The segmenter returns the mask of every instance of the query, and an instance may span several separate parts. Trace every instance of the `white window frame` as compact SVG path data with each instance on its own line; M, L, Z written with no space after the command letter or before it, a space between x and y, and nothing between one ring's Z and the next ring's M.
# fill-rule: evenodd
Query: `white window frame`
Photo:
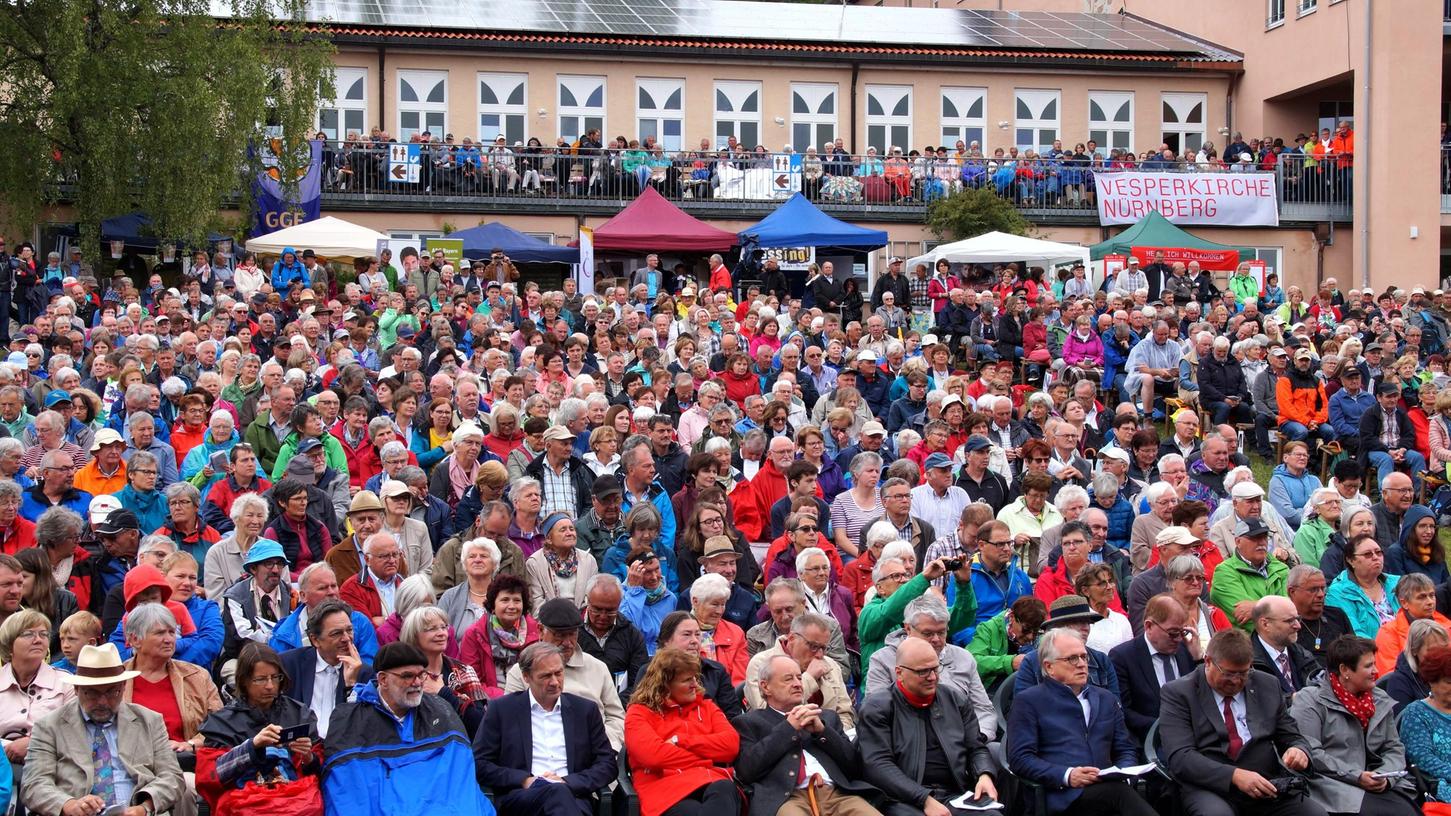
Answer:
M941 87L940 92L940 122L941 144L953 148L957 140L962 140L966 147L971 147L971 142L977 140L981 150L985 142L987 126L986 121L987 87ZM950 117L945 109L950 103L957 114ZM974 108L979 112L976 116L968 115Z
M1318 0L1297 0L1297 18L1305 16L1316 11L1318 7Z
M521 73L478 72L476 77L477 103L476 123L478 127L477 138L480 143L491 145L498 135L504 135L509 144L529 138L528 127L528 74ZM483 121L485 117L497 117L500 124L487 129ZM496 102L486 102L484 96L485 85L495 97ZM518 125L516 132L510 132L511 120ZM517 95L518 102L510 101ZM508 92L500 95L501 90Z
M1172 133L1179 136L1178 153L1182 156L1190 146L1188 136L1198 135L1198 145L1191 148L1197 151L1208 138L1208 128L1207 124L1208 106L1207 93L1185 92L1162 92L1160 100L1160 137L1165 143L1169 141L1165 136ZM1200 123L1193 123L1184 121L1185 116L1192 111L1196 103L1200 108ZM1169 121L1164 115L1163 109L1166 105L1174 110L1180 121ZM1230 161L1230 157L1224 157L1225 161Z
M1277 27L1283 24L1285 20L1287 0L1267 0L1267 18L1266 29Z
M590 130L596 128L600 129L602 141L606 139L607 128L608 78L600 75L576 75L558 74L556 78L554 95L557 105L557 134L574 142ZM564 123L567 118L574 119L577 133L567 132ZM574 99L576 104L568 105L564 103L562 93L566 89ZM600 97L598 106L587 104L595 90L599 90ZM584 103L580 102L580 95L584 95Z
M820 151L823 144L836 138L839 133L839 121L837 112L839 108L839 85L835 83L791 83L791 143L795 152L804 153L807 147L815 147ZM804 142L796 132L799 127L807 128L808 137ZM806 112L798 112L796 104L798 97L806 108ZM829 137L823 135L823 128L829 129ZM821 112L826 107L831 108L829 113Z
M866 85L867 113L866 118L867 146L876 147L880 156L885 156L892 146L900 147L905 155L910 150L913 143L913 85ZM873 114L874 102L879 112ZM905 113L900 112L905 101Z
M714 140L717 148L724 147L728 136L733 136L749 151L757 144L764 144L761 114L763 103L763 90L761 81L745 80L716 80L713 85L712 99ZM745 126L754 125L754 138L744 138L750 132ZM722 110L722 96L729 106L729 110ZM745 110L753 104L755 111Z
M406 69L397 71L397 131L394 135L399 142L407 142L413 134L429 130L440 142L448 130L448 86L449 72L445 70ZM429 101L434 91L441 81L443 89L443 101ZM404 101L404 90L405 84L418 95L417 101ZM406 128L404 124L404 116L418 115L418 126Z
M1088 96L1089 106L1089 139L1095 141L1105 151L1117 148L1133 152L1135 148L1135 94L1131 91L1091 91ZM1127 107L1127 120L1116 119L1126 103ZM1094 119L1095 105L1108 119ZM1123 140L1115 140L1114 136L1124 136Z
M635 101L636 105L636 132L643 143L646 135L653 135L664 149L673 152L684 148L685 115L684 102L685 80L680 78L660 78L638 77L636 81ZM671 123L675 124L676 135L671 136L665 133ZM645 107L642 95L649 98L655 107ZM665 107L672 101L677 105L674 109Z
M1040 153L1052 148L1053 142L1060 139L1062 131L1061 121L1062 91L1057 89L1015 88L1014 93L1014 145L1021 150L1031 149ZM1026 132L1031 138L1023 138Z
M330 139L337 141L344 140L348 131L355 130L362 136L366 136L368 132L367 120L368 114L368 68L338 67L334 69L334 98L320 101L316 119L316 130L321 131L329 130L323 124L323 113L332 112L336 118L336 134L329 134ZM355 87L361 87L361 97L350 97L346 95ZM357 124L355 128L349 125L348 120L352 114L356 114Z

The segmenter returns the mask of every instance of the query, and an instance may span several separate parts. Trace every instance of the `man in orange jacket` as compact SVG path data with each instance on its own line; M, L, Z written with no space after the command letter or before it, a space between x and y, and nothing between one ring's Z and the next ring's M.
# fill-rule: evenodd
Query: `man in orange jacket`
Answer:
M1348 121L1343 120L1338 123L1337 131L1328 144L1329 156L1334 161L1333 180L1336 197L1348 201L1352 194L1354 136Z
M1313 369L1313 355L1309 348L1301 348L1294 354L1294 364L1276 384L1276 397L1279 414L1280 433L1290 440L1298 441L1313 436L1327 443L1335 441L1338 435L1328 421L1328 404L1323 383L1318 380Z

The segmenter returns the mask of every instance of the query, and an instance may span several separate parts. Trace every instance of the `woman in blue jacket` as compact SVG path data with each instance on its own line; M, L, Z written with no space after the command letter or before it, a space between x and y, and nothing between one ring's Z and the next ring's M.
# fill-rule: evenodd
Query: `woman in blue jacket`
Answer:
M1308 471L1309 459L1309 448L1304 442L1290 442L1284 448L1282 464L1274 469L1270 482L1268 494L1269 502L1293 530L1298 530L1304 515L1304 511L1313 493L1322 487L1320 480ZM1388 571L1394 574L1401 574L1398 570L1392 569L1389 563L1389 553L1386 553Z
M306 269L301 263L294 248L286 247L283 251L281 258L273 265L270 276L271 284L274 290L281 294L285 295L293 282L300 283L304 288L311 285L310 277Z
M1356 636L1374 639L1381 626L1393 619L1399 610L1399 604L1395 596L1395 589L1400 576L1386 574L1380 546L1371 535L1361 535L1352 540L1347 549L1346 568L1328 587L1325 603L1341 610L1348 616Z

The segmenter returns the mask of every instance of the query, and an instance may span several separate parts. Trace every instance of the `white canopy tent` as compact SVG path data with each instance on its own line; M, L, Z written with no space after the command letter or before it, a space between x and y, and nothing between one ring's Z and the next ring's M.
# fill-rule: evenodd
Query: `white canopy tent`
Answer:
M1030 238L999 232L991 232L968 239L938 246L924 255L907 260L904 271L910 274L920 262L932 269L938 260L945 259L953 263L971 263L990 264L1014 262L1046 266L1082 263L1092 278L1089 247Z
M387 240L390 236L328 215L320 219L284 229L248 240L245 245L246 249L259 254L280 255L285 248L292 247L299 253L306 249L311 249L317 254L331 260L370 257L376 253L378 240Z

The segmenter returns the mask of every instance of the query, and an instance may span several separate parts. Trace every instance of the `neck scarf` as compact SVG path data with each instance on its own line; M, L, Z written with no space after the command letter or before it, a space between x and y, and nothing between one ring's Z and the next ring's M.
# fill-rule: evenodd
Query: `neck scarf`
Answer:
M1375 705L1373 694L1369 692L1358 695L1353 695L1345 688L1337 674L1330 674L1330 680L1332 689L1339 700L1346 708L1360 723L1362 730L1368 729L1370 721L1375 712Z
M525 645L525 636L527 632L527 624L521 617L517 631L509 631L496 615L490 614L488 620L488 630L490 647L498 680L502 682L510 668L516 663L521 652Z
M575 576L578 566L578 555L576 550L572 550L568 558L562 558L548 547L544 547L543 550L546 561L552 573L562 579L569 579Z
M935 695L924 696L915 694L904 687L900 679L896 679L896 687L908 704L917 709L925 709L931 706L935 699Z

